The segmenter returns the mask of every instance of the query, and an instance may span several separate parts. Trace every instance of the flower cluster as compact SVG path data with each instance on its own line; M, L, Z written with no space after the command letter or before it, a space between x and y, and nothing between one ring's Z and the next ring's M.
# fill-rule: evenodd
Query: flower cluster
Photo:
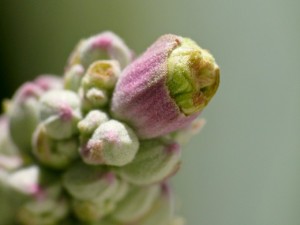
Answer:
M180 225L184 223L183 219L175 215L174 198L168 179L180 168L181 145L200 130L204 123L204 119L196 119L216 92L219 84L219 69L212 55L207 51L201 48L192 40L171 34L162 36L139 57L135 59L133 53L118 36L110 32L104 32L79 42L68 61L62 78L51 75L42 75L33 81L23 84L17 91L11 100L5 101L4 112L0 120L0 178L1 194L0 211L4 212L0 217L0 224L45 225L65 225L70 224L101 225Z

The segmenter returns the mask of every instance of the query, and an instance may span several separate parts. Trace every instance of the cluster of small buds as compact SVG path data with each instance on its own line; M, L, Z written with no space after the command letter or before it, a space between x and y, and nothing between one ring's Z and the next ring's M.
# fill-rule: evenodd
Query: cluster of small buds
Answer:
M111 32L105 32L81 41L70 56L62 78L51 75L42 75L35 80L22 85L11 100L5 101L4 112L0 119L0 197L5 192L5 201L0 200L0 212L8 212L0 215L0 224L45 225L184 225L184 219L175 215L174 195L169 183L169 178L177 172L180 166L181 146L202 128L206 121L196 118L214 95L219 85L219 69L212 55L190 39L170 34L162 36L139 57L135 60L133 53L118 36Z

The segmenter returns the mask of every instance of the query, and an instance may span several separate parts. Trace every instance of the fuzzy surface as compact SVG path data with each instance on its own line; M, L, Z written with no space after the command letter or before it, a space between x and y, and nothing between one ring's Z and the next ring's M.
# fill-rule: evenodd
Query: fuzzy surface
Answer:
M115 89L112 101L111 110L115 117L128 123L133 127L141 139L145 139L157 137L171 132L186 126L197 117L199 113L186 116L179 108L171 97L166 83L168 70L167 61L169 56L172 51L181 44L182 38L178 36L169 34L161 37L140 57L132 63L124 70L119 79Z

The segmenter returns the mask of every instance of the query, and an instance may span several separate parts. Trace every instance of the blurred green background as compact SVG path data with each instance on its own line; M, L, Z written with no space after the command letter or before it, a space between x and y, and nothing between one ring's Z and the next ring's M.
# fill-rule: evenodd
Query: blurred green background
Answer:
M299 60L300 44L299 13L300 1L254 0L250 1L238 0L219 0L211 1L191 0L185 1L163 0L140 1L124 0L86 0L47 0L42 1L32 0L0 0L0 43L1 99L9 97L21 83L42 73L62 74L65 62L70 52L79 39L109 29L123 37L127 44L140 53L159 36L166 33L173 33L193 38L203 47L209 49L215 57L221 69L222 80L219 91L203 115L208 122L204 130L184 150L182 169L175 178L175 187L179 196L182 214L186 217L189 225L300 225L300 142L298 138L300 131L300 108L299 104L300 88Z

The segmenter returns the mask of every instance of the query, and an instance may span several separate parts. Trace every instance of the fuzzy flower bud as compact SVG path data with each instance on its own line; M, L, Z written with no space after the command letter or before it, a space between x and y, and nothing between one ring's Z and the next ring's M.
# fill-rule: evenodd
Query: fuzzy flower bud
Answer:
M78 128L81 135L86 136L88 137L92 135L93 133L97 128L101 124L109 120L107 114L99 110L91 110L78 124Z
M112 101L111 111L115 117L126 122L134 128L140 138L146 139L160 136L179 129L186 126L194 120L208 103L215 93L219 83L219 69L212 55L198 46L192 40L174 35L165 35L160 38L140 57L132 63L124 70L119 79L115 89Z
M40 124L36 129L33 135L32 144L33 153L39 161L45 165L49 166L53 168L60 169L64 168L69 165L72 161L78 157L78 141L76 138L72 138L61 140L56 140L49 136L46 128L44 124Z
M147 185L160 182L172 175L176 173L179 168L180 164L180 159L181 153L180 146L175 142L163 140L148 140L142 142L139 150L136 156L133 161L129 164L123 167L118 171L120 176L124 179L131 183L138 185Z
M84 161L88 164L95 164L93 165L102 164L118 166L122 166L127 164L131 162L134 158L138 150L139 146L139 141L133 130L131 128L124 124L115 120L110 120L104 123L103 123L96 129L91 138L87 143L81 150L81 155Z
M77 122L81 119L80 106L80 101L77 95L73 92L65 90L54 90L47 92L41 97L40 102L40 117L44 124L47 134L54 139L60 140L63 139L70 138L73 134L77 133Z
M97 60L102 59L112 59L117 60L120 64L123 69L128 63L130 63L133 57L131 56L133 55L130 49L126 45L120 37L115 34L111 32L104 32L97 35L91 37L85 40L82 40L77 46L73 53L71 54L68 65L81 64L86 68L92 63Z

